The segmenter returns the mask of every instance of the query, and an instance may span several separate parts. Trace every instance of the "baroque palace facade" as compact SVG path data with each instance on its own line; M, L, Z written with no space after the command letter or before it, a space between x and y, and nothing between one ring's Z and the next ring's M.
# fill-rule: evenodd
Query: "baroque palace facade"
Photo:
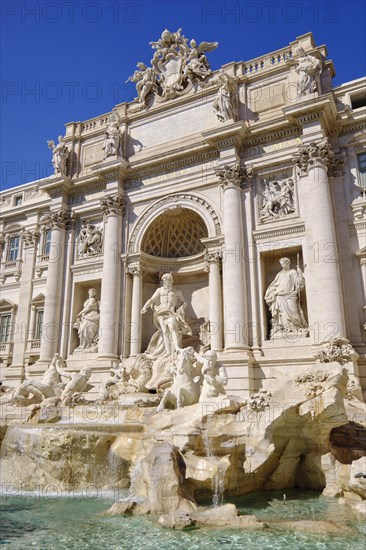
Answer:
M217 47L216 43L188 41L179 30L173 34L167 31L152 46L154 52L150 67L140 62L131 80L136 83L137 100L115 106L111 112L83 122L69 123L57 146L50 140L55 175L1 192L1 256L0 349L2 380L8 385L17 385L24 377L40 379L56 352L62 355L70 371L92 366L92 381L102 381L116 361L130 365L145 353L155 360L158 346L153 333L166 331L175 346L192 345L198 352L212 348L229 375L228 391L247 394L261 387L261 379L272 377L273 370L316 364L316 359L347 348L346 366L357 381L366 388L365 277L366 247L366 162L364 124L366 109L364 78L333 88L334 69L325 46L316 47L311 33L305 34L286 47L250 61L229 63L213 73L208 63L209 52ZM166 272L173 275L174 300L167 302L168 316L153 316L146 307Z

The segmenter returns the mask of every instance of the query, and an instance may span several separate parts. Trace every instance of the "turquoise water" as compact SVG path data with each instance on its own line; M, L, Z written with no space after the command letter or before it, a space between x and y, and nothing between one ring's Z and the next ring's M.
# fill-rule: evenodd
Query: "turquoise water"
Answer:
M245 550L253 548L283 550L314 550L318 549L347 550L366 550L366 529L364 525L347 516L346 511L333 500L323 499L311 493L299 493L288 491L286 505L282 501L282 494L272 492L251 494L235 502L246 513L254 513L258 518L265 521L299 519L329 520L352 527L354 535L343 537L323 536L300 532L295 533L271 527L262 531L222 530L199 529L186 532L166 530L155 525L150 517L104 517L100 514L111 506L112 500L107 498L81 498L77 496L69 496L50 498L40 498L31 493L25 494L22 498L13 496L3 497L0 503L1 522L0 543L2 549L23 550L30 547L39 550L82 550L86 549L167 550L180 549L184 550L225 549Z

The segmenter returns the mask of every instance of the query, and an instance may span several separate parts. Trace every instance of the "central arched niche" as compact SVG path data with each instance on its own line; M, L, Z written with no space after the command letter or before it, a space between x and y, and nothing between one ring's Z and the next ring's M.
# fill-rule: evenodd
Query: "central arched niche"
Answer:
M144 262L145 270L143 278L143 304L161 284L160 277L165 272L172 272L174 279L174 286L182 291L187 302L186 319L191 328L193 336L184 341L184 345L193 345L198 351L200 328L208 316L208 273L203 269L205 246L201 240L208 238L208 229L205 222L199 214L192 209L177 205L173 205L162 212L148 225L141 241L141 251L144 255ZM145 350L152 335L156 330L152 323L152 317L150 313L142 317L142 352Z
M141 244L141 251L152 256L164 258L184 258L196 255L202 253L205 248L201 240L208 237L208 231L205 223L199 215L190 209L175 206L170 208L157 217L150 225L147 230Z

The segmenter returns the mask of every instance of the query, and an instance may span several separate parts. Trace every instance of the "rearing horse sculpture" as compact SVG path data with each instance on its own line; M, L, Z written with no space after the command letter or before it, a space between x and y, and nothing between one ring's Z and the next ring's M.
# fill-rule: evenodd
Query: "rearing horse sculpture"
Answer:
M157 412L163 411L168 402L177 408L198 403L200 392L201 376L198 381L193 380L198 374L193 367L194 355L194 350L191 346L183 349L179 349L178 354L177 361L172 370L173 376L173 385L164 392L162 399L158 407Z

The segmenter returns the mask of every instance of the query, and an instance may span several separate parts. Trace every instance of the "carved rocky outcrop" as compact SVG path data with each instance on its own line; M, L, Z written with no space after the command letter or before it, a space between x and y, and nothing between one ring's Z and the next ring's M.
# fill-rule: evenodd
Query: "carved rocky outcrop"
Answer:
M365 454L365 405L355 398L347 400L348 373L344 365L332 362L305 368L293 375L291 369L274 371L270 389L263 388L246 399L232 396L220 396L189 406L156 414L159 396L146 394L124 395L123 407L141 403L142 407L126 408L117 436L108 440L108 452L103 454L107 471L115 463L123 468L113 481L121 486L130 485L129 505L117 505L110 513L162 514L161 525L182 528L212 524L206 513L196 505L211 499L218 509L225 500L259 490L283 490L295 487L322 490L329 496L339 496L355 503L361 511L365 499L366 467L362 460ZM31 487L33 482L35 437L41 446L42 461L33 483L61 481L65 488L64 475L70 480L77 479L77 484L90 480L91 469L82 463L86 458L83 448L89 450L83 430L64 433L56 422L52 429L33 431L30 439L28 427L22 428L5 443L5 480L13 477ZM242 519L234 509L229 509L227 522L231 526L261 528L254 518ZM98 405L98 418L112 418L115 410L113 402ZM61 473L61 450L72 449L72 457L67 464L67 473ZM76 423L88 416L88 409L76 405L72 412ZM65 412L58 400L49 421L55 423L58 414L64 419ZM44 423L47 415L45 411L36 411L30 422ZM103 445L94 434L96 446ZM120 433L124 422L128 424Z

